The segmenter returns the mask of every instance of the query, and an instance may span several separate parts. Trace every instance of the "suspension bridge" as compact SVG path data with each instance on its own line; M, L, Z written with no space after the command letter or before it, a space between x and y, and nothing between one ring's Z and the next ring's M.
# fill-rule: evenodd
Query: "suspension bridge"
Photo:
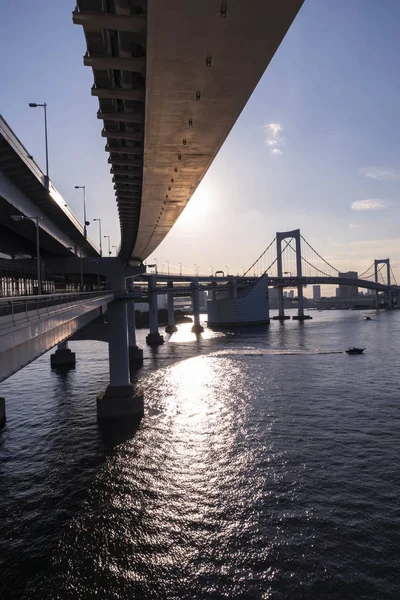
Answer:
M376 304L378 308L379 293L383 293L386 298L387 307L392 308L394 302L400 292L389 258L373 260L369 267L360 274L352 270L344 272L333 265L320 254L301 234L300 229L290 231L278 232L273 240L246 271L243 276L260 274L268 277L269 285L278 288L279 310L278 318L284 319L283 292L284 287L297 287L298 295L298 318L304 318L304 306L303 287L307 285L334 285L355 287L374 291L376 295Z

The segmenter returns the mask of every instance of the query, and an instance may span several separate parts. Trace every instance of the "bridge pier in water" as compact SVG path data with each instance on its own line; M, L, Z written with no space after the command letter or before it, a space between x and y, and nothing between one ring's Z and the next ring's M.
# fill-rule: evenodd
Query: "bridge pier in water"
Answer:
M149 281L148 293L149 307L149 326L150 332L146 337L146 341L148 345L152 346L156 346L164 343L163 336L160 335L158 329L158 307L156 285L156 276L151 274Z
M193 286L192 300L193 314L194 323L191 330L194 333L198 334L204 331L204 327L200 323L200 296L199 281L196 277L193 281L192 287Z
M143 416L144 404L142 392L136 393L130 381L128 328L127 321L127 305L131 303L125 296L117 298L108 305L109 354L110 382L106 390L97 397L97 414L99 419L111 419L131 417L138 420Z
M51 368L70 368L76 366L76 355L71 350L68 346L68 341L64 341L59 343L55 352L50 356Z
M167 297L168 315L168 323L165 329L166 332L171 334L179 330L175 324L174 303L174 297L172 292L170 292ZM173 288L173 282L168 282L167 286L169 289Z
M139 365L143 363L143 350L137 346L136 339L136 327L135 308L135 304L134 300L127 303L127 309L128 331L129 353L129 361L130 365Z

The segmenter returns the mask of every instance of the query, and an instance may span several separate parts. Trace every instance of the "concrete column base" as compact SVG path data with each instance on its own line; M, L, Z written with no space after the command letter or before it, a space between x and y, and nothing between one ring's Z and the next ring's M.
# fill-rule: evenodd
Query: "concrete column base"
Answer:
M294 320L302 321L306 320L310 320L313 318L309 315L296 315L291 318Z
M2 397L0 397L0 427L2 427L5 425L6 419L5 403L5 399Z
M129 360L130 364L142 364L143 362L143 350L139 348L137 347L139 346L129 346Z
M200 333L204 332L204 328L203 326L199 324L200 325L193 325L191 329L192 332L198 334L196 333Z
M164 338L157 332L155 333L149 333L146 337L146 343L151 346L155 346L160 345L164 343Z
M273 315L272 320L280 320L278 321L290 320L290 316L286 315L281 315L283 316L274 316Z
M129 417L139 420L142 418L144 411L144 397L141 391L135 391L132 385L126 386L108 386L106 391L97 396L97 416L99 420L114 419L121 419Z
M76 357L75 353L68 348L64 349L57 349L55 353L51 355L50 359L51 363L51 368L64 367L71 367L76 365Z
M178 329L176 325L167 325L165 328L165 332L170 334L178 331Z

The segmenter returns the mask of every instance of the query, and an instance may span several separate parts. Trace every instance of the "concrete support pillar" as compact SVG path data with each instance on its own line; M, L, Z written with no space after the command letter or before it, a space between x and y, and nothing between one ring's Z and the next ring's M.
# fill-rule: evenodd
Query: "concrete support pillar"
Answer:
M99 419L111 419L131 417L139 420L143 414L143 393L135 394L133 387L130 382L127 313L127 302L125 298L115 300L108 305L109 354L110 378L110 383L105 392L97 396L97 413Z
M232 286L232 297L233 299L237 299L238 296L237 291L237 279L235 278L233 278L231 282Z
M301 279L302 277L302 268L301 245L301 239L300 230L295 230L296 250L296 265L297 277ZM312 317L304 314L304 305L303 286L301 283L297 286L298 294L298 312L297 317L294 315L293 319L301 320L301 321L313 318Z
M5 425L6 419L5 400L4 398L0 397L0 427L2 427Z
M127 303L128 334L129 352L129 364L143 364L143 350L137 346L136 339L136 333L135 310L135 302L132 300Z
M56 352L50 356L51 364L51 368L68 368L75 367L76 361L76 354L69 349L67 341L64 341L58 344Z
M378 267L379 261L375 260L374 263L374 277L375 283L378 283ZM379 294L378 290L376 290L375 295L375 308L378 309L379 309Z
M295 239L296 241L296 263L297 277L300 278L302 277L302 267L301 250L301 246L300 231L299 229ZM298 315L299 319L304 319L304 308L303 287L300 283L297 288L298 292Z
M282 250L282 239L284 239L283 235L277 233L276 239L277 257L277 265L278 277L281 278L283 277ZM272 320L277 320L282 321L290 318L289 316L285 316L284 309L284 304L283 287L278 287L278 316L274 316Z
M156 276L151 274L149 281L148 295L149 301L149 326L150 332L146 337L146 341L148 345L156 346L164 343L163 336L160 335L158 329L158 308L156 288Z
M285 318L284 309L284 302L283 287L279 287L278 290L278 315L279 319L283 319Z
M173 293L169 292L167 296L168 308L168 322L167 326L164 330L168 333L173 333L177 331L178 329L175 324L174 303L174 298ZM168 282L168 288L171 289L173 288L173 282Z
M201 326L200 321L200 297L199 282L197 278L193 280L192 304L193 310L194 324L192 327L192 332L196 333L200 333L204 331L204 327Z

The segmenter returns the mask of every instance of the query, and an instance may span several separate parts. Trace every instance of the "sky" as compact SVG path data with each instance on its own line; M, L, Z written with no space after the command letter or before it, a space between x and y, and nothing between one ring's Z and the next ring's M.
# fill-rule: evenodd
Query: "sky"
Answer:
M302 234L320 254L341 271L366 269L375 258L391 258L393 269L400 283L400 118L400 79L398 75L400 1L390 0L307 0L208 172L173 229L148 261L173 272L192 273L221 269L236 274L249 267L275 237L275 232L300 228ZM83 218L82 192L73 186L86 184L88 220L101 217L104 235L111 235L111 245L119 245L119 226L112 182L101 132L102 122L96 118L98 99L91 97L92 71L82 63L86 48L82 27L72 25L73 1L61 0L0 0L0 112L44 171L45 165L42 110L29 108L28 102L48 102L50 179L82 222ZM88 236L98 243L98 229L92 221Z

